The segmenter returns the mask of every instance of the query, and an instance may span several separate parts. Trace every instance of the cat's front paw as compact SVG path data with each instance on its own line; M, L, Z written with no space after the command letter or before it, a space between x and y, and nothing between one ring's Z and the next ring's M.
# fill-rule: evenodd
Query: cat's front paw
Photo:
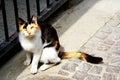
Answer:
M33 67L31 69L31 73L34 74L38 73L37 72L37 68Z
M30 62L30 60L25 60L24 63L24 65L30 65L31 60Z

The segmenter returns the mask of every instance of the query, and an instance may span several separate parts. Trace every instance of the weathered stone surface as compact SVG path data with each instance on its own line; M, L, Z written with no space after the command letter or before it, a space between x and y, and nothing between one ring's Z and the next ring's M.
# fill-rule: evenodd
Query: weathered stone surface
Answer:
M104 26L113 27L117 27L118 26L120 22L119 23L119 19L113 19L109 20L107 24Z
M120 47L116 46L115 46L109 51L112 53L120 55Z
M69 73L62 70L61 70L57 73L61 75L68 76L69 74Z
M88 72L96 74L100 74L101 73L103 68L100 66L95 66ZM95 79L94 78L94 80L95 80Z
M115 42L115 41L109 38L105 40L104 43L109 45L113 45Z
M103 80L117 80L117 76L115 74L109 73L104 73L102 79Z
M70 63L74 63L78 65L81 64L82 60L78 59L72 59L68 60Z
M107 45L102 42L100 42L97 48L97 50L102 51L106 51L110 49L112 47L108 45Z
M46 76L47 77L43 77L39 76L40 77L31 77L33 78L28 77L24 80L50 80L50 78Z
M100 29L100 31L108 33L110 33L114 30L110 27L107 26L103 27Z
M95 48L96 48L96 47L101 40L97 38L94 37L88 41L85 45L86 47Z
M67 71L74 72L76 68L78 65L79 64L74 63L70 62L72 63L67 62L69 63L64 63L66 64L62 66L62 69Z
M100 76L88 75L86 79L84 80L100 80L102 78Z
M80 48L80 52L89 53L93 50L92 49L88 47L83 46Z
M120 47L120 40L116 42L115 46Z
M84 80L84 79L87 75L88 74L80 71L76 71L72 78L73 78L77 80Z
M120 71L120 67L116 66L107 66L106 71L112 73L119 73Z
M120 27L116 27L114 31L115 33L119 33L120 31ZM120 25L119 24L119 26L120 26Z
M16 80L73 80L71 79L66 77L55 75L50 76L52 75L42 75L39 74L35 75L29 75L23 78L19 79Z
M67 77L59 76L50 76L50 78L49 76L50 80L74 80L72 79ZM41 78L41 80L42 80L42 79Z
M77 69L78 70L82 72L87 72L89 70L91 70L89 69L93 66L87 63L82 63L82 65L81 63Z
M117 33L113 32L110 36L109 34L109 38L113 39L114 40L119 40L120 38L120 33Z
M110 62L110 64L116 66L120 66L120 56L116 56L112 57L112 58Z
M103 40L107 38L109 34L110 33L107 33L99 31L99 32L96 33L95 37L96 37Z

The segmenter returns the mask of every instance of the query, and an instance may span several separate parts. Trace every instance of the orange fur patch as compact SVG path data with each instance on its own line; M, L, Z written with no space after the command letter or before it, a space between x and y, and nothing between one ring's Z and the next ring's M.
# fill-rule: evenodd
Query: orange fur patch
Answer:
M57 41L55 41L54 44L55 47L57 47L59 42Z
M20 24L19 29L20 32L24 31L23 26L25 25L21 25Z
M39 26L35 24L31 24L27 26L28 27L24 29L24 26L26 24L20 25L19 26L19 30L20 32L25 31L27 31L29 34L31 29L36 30L40 30L40 27Z
M80 53L76 52L64 52L59 55L63 55L61 57L65 59L74 58L79 58L80 57Z
M81 53L80 58L81 59L85 61L86 61L86 59L87 55L85 53Z

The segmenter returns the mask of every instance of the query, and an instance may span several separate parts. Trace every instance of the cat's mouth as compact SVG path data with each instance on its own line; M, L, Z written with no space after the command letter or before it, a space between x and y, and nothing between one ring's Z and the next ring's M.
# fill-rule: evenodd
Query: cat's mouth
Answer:
M29 36L25 36L27 37L25 38L32 39L36 36L32 35L28 35Z

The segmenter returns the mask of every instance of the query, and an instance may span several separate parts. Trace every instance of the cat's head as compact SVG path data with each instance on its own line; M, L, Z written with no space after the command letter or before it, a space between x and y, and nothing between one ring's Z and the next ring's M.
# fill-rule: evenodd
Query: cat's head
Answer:
M39 33L40 28L37 22L37 16L32 16L32 18L30 20L26 21L25 22L22 18L18 18L19 32L21 33L26 37L30 38L35 36L38 31Z

